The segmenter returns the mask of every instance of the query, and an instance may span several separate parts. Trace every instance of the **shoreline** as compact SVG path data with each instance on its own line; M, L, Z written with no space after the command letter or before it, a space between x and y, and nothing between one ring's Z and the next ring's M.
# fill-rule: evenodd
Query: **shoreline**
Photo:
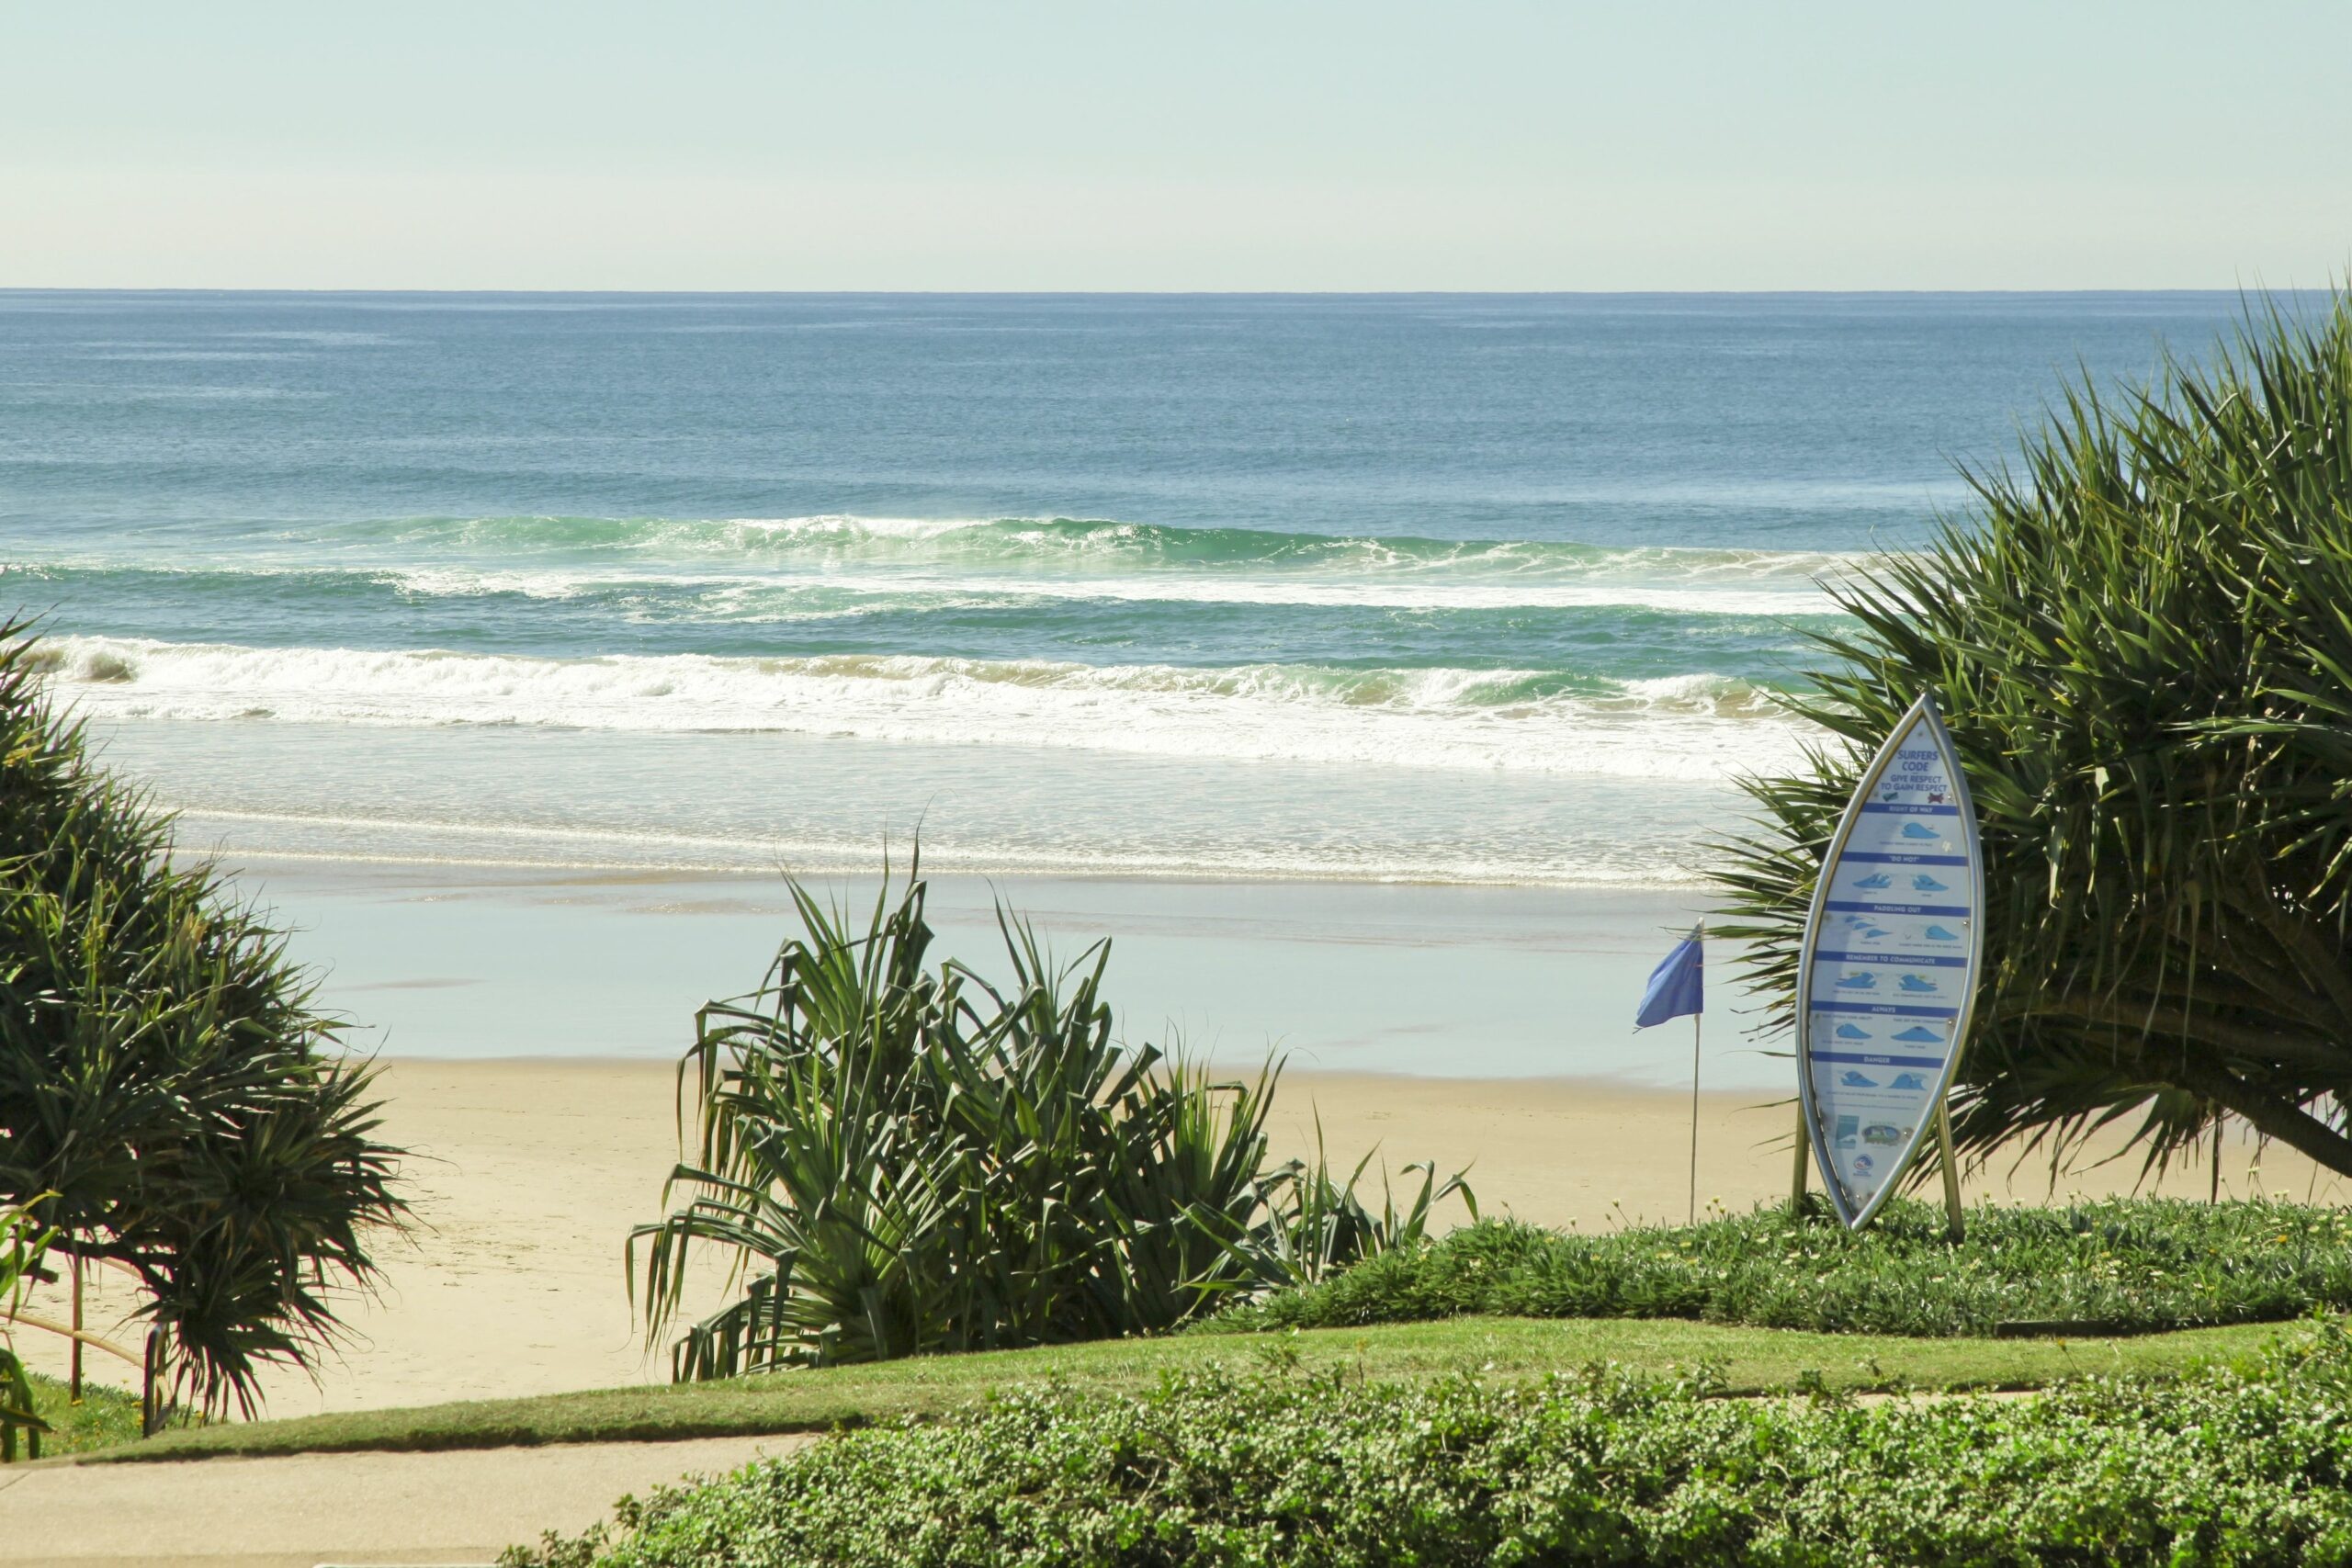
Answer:
M677 1156L673 1064L663 1059L394 1059L384 1062L384 1136L404 1149L417 1229L381 1249L385 1289L373 1302L344 1295L350 1342L310 1380L283 1371L266 1381L271 1416L666 1382L666 1346L649 1348L632 1314L622 1262L628 1227L662 1213L662 1183ZM1330 1161L1345 1168L1377 1145L1370 1183L1417 1160L1433 1161L1442 1176L1466 1165L1483 1212L1563 1228L1606 1229L1642 1220L1681 1222L1689 1201L1690 1091L1562 1078L1455 1078L1301 1070L1285 1075L1268 1122L1273 1159L1314 1156L1317 1118ZM1702 1094L1699 1206L1715 1199L1735 1212L1787 1197L1789 1107L1720 1089ZM2225 1148L2223 1192L2352 1201L2352 1182L2318 1175L2300 1157L2233 1134ZM2131 1191L2136 1161L2078 1170L2049 1191L2045 1170L1979 1172L1963 1184L1968 1197L2024 1203ZM131 1304L109 1270L96 1271L86 1314L93 1331L110 1335ZM16 1343L35 1371L61 1375L64 1348L49 1335L19 1330ZM2201 1201L2208 1177L2203 1166L2176 1169L2148 1190ZM728 1300L721 1265L696 1279L688 1315L699 1315ZM112 1359L95 1353L85 1362L91 1378L123 1385ZM62 1316L60 1289L36 1291L30 1309ZM1467 1219L1459 1202L1448 1201L1439 1228Z
M544 878L585 886L673 882L775 881L790 875L807 881L876 880L872 861L764 868L743 865L636 863L616 861L569 862L488 858L468 859L321 851L216 849L175 853L190 863L214 863L233 876L257 875L277 867L290 872L341 866L387 873L413 872L424 880L449 881L467 875L503 876L518 885ZM1246 872L1197 868L1048 866L957 862L951 852L926 852L925 880L961 879L1012 883L1034 882L1252 886L1392 887L1646 897L1706 896L1712 886L1702 881L1648 882L1396 874L1377 876L1270 870ZM218 818L220 814L172 807L175 819ZM894 863L893 878L904 869Z
M462 722L446 725L340 723L280 716L271 701L224 694L217 721L164 718L103 705L142 689L136 682L60 685L102 745L105 764L146 782L183 816L182 842L192 855L365 857L380 863L558 863L772 873L782 863L825 874L870 873L885 842L905 849L921 828L929 868L962 874L1191 876L1512 886L1646 886L1699 875L1692 845L1740 807L1724 771L1770 762L1740 744L1747 722L1612 713L1593 738L1598 752L1497 765L1385 748L1346 761L1055 744L1016 728L958 739L917 729L876 736ZM1675 749L1688 726L1727 726L1694 761ZM1122 718L1091 708L1070 719L1076 741ZM1448 733L1433 711L1420 716L1437 740ZM1325 717L1374 710L1340 705Z
M991 974L1003 966L998 903L1029 919L1059 958L1072 960L1100 939L1114 943L1104 987L1122 1036L1233 1069L1286 1053L1295 1068L1481 1077L1599 1077L1688 1084L1688 1043L1634 1034L1630 1021L1648 970L1698 916L1703 890L1114 877L994 879L926 870L933 964L954 956ZM322 1005L354 1021L353 1048L393 1059L675 1057L703 1002L751 992L799 922L782 875L742 873L486 871L431 865L253 858L224 859L236 888L288 929L291 954L320 976ZM1708 1083L1746 1089L1781 1079L1729 1023L1710 1022ZM808 877L810 888L862 922L880 883L871 874Z

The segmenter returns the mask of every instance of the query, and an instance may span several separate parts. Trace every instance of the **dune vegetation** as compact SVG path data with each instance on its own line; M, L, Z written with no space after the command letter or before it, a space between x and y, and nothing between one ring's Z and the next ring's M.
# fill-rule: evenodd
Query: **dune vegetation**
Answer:
M1087 1565L1646 1564L2043 1563L2299 1565L2352 1562L2352 1342L2328 1324L2243 1359L2175 1379L2090 1377L2025 1402L1968 1397L1861 1403L1824 1391L1775 1400L1730 1400L1709 1368L1662 1378L1600 1364L1532 1384L1472 1376L1408 1383L1304 1371L1173 1375L1138 1397L1051 1388L1024 1391L944 1420L844 1434L797 1456L620 1505L617 1528L506 1553L517 1568L760 1568L799 1564Z
M755 1371L1097 1339L1166 1331L1235 1292L1308 1280L1425 1237L1438 1204L1457 1193L1476 1215L1469 1190L1423 1166L1401 1209L1387 1191L1375 1213L1360 1195L1369 1159L1340 1181L1320 1162L1269 1164L1264 1123L1278 1065L1246 1082L1220 1083L1151 1047L1119 1044L1101 989L1111 949L1102 941L1059 965L1024 921L999 909L1011 983L1001 988L958 960L926 967L933 937L919 874L893 889L888 873L865 929L794 884L803 932L785 944L758 992L701 1010L680 1086L699 1109L698 1145L667 1184L686 1199L662 1220L638 1227L650 1334L673 1321L698 1243L726 1248L748 1283L735 1303L685 1330L673 1355L680 1382Z
M1861 1233L1772 1205L1745 1215L1716 1215L1691 1226L1639 1226L1597 1235L1566 1234L1496 1219L1454 1231L1429 1247L1390 1253L1331 1279L1235 1305L1193 1330L1206 1333L1393 1323L1476 1314L1565 1318L1670 1317L1826 1332L1928 1337L1990 1337L2005 1331L2114 1335L2297 1318L2318 1309L2352 1310L2352 1214L2286 1201L2120 1199L2044 1207L1979 1205L1969 1213L1964 1242L1951 1242L1940 1206L1896 1200Z
M251 1412L265 1368L308 1365L339 1327L334 1289L375 1279L374 1233L401 1220L394 1150L376 1139L369 1070L343 1053L336 1023L313 1009L311 982L287 959L282 933L234 896L213 867L174 863L170 819L95 762L81 728L56 710L42 683L47 656L24 623L0 623L0 1202L24 1206L51 1234L42 1266L66 1273L77 1299L82 1270L105 1264L137 1278L161 1402Z
M1831 587L1849 627L1803 632L1826 660L1788 704L1829 738L1801 773L1747 781L1762 818L1756 833L1719 845L1730 936L1747 942L1765 1033L1792 1028L1797 951L1823 850L1868 758L1922 690L1935 692L1969 777L1986 851L1985 976L1952 1104L1955 1134L1969 1152L2066 1145L2120 1120L2155 1163L2189 1149L2226 1115L2340 1173L2352 1167L2352 304L2344 291L2304 325L2257 307L2235 339L2198 364L2170 360L2154 388L2110 397L2078 389L2007 466L1967 474L1974 500L1924 550L1894 556Z

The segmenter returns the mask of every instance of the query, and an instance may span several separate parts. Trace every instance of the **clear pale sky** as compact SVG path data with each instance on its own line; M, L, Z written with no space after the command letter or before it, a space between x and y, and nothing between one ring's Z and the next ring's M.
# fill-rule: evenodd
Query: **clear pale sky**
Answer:
M1760 4L1287 3L703 4L0 4L0 286L715 289L1519 289L2211 288L2324 285L2352 260L2352 4Z

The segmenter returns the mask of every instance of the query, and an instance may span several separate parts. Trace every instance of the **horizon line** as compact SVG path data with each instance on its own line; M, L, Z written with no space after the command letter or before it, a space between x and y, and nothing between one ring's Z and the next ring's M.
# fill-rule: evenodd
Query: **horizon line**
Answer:
M925 298L1087 299L1205 298L1369 299L1386 298L1694 298L1995 297L2188 294L2253 297L2335 293L2337 286L2108 286L1976 288L547 288L396 286L236 286L0 284L0 295L284 295L597 296L665 298Z

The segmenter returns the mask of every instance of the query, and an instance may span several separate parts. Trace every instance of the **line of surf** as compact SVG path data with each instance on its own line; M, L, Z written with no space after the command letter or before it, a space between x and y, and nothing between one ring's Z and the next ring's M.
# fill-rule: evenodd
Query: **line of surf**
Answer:
M94 637L48 638L40 655L59 694L90 714L200 721L274 719L345 724L537 726L639 731L790 732L880 741L1065 748L1148 754L1427 768L1506 770L1594 776L1719 779L1732 770L1794 765L1802 731L1747 682L1711 674L1618 682L1544 671L1264 665L1217 668L869 655L752 659L687 654L561 660L435 651L254 647Z
M184 525L166 531L173 548L316 561L322 555L388 560L610 559L756 563L779 561L1043 565L1071 570L1132 568L1578 578L1625 574L1662 580L1796 580L1849 570L1860 557L1833 551L1654 546L1613 547L1555 540L1451 539L1422 536L1305 532L1233 526L1211 527L1063 517L1012 517L941 520L822 514L779 518L609 518L559 515L404 518L319 522L263 521Z
M199 852L328 863L700 873L870 874L877 848L870 835L796 832L717 835L330 812L266 811L165 800L177 815L181 840ZM1277 843L1147 849L1133 844L1063 845L990 841L985 836L968 842L928 841L922 851L927 870L969 875L1111 875L1148 878L1211 877L1389 884L1646 887L1685 886L1703 881L1700 874L1645 845L1554 844L1525 861L1436 846L1421 852Z
M86 560L33 565L17 573L23 594L38 583L67 601L81 587L233 593L242 586L334 597L386 592L427 599L517 598L573 601L655 593L667 599L673 613L744 619L981 608L1013 609L1042 604L1185 604L1455 612L1502 610L1642 610L1678 615L1771 618L1835 614L1835 604L1811 581L1690 583L1501 578L1464 581L1371 575L1292 576L1179 573L1061 577L868 570L794 574L730 571L628 573L595 568L525 570L462 565L345 566L247 562L132 566Z

